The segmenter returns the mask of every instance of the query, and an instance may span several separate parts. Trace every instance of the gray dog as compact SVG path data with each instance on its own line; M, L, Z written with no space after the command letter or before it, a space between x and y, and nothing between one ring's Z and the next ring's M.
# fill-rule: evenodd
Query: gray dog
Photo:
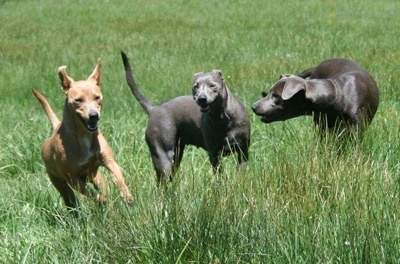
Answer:
M221 70L213 70L212 72L195 74L192 88L193 98L200 107L202 113L201 124L201 129L204 141L205 148L208 152L210 161L214 169L217 169L220 155L227 155L233 152L238 153L238 164L240 168L247 163L248 157L248 150L250 142L250 125L248 113L242 102L233 95L225 84Z
M323 130L335 128L336 125L355 128L358 131L363 131L369 124L373 118L377 110L379 102L379 93L377 85L373 78L362 68L358 64L353 61L348 59L337 58L327 60L323 62L318 66L304 71L297 76L293 75L281 75L281 79L274 84L268 94L263 93L263 98L252 105L252 109L256 115L261 116L261 121L267 123L285 120L303 115L313 115L314 123L319 126ZM310 77L310 79L304 79Z
M214 71L210 73L203 73L195 75L195 84L193 88L194 96L201 107L198 106L192 96L180 96L159 105L154 105L143 96L136 85L128 59L125 53L121 52L122 59L124 64L127 82L133 94L149 117L145 137L157 175L158 183L164 180L172 180L173 175L179 167L186 144L207 149L214 171L219 168L219 156L238 152L238 166L244 165L248 159L248 149L250 142L250 126L248 114L243 104L230 93L224 82L220 71ZM195 92L201 90L201 95Z

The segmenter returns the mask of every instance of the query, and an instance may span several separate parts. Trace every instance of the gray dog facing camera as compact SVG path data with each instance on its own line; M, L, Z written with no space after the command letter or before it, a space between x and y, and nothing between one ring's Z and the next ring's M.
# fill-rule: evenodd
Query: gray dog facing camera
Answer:
M192 91L193 95L180 96L158 105L154 105L144 97L136 85L128 59L125 53L121 52L122 59L124 64L127 82L133 94L147 114L149 118L145 134L145 138L150 151L153 164L156 171L158 182L171 180L182 160L184 150L187 145L192 145L205 149L208 153L209 159L215 172L219 167L219 161L221 156L237 153L238 167L243 167L248 161L248 149L250 142L250 124L247 110L243 105L229 90L224 81L221 71L214 71L207 73L199 73L194 76Z

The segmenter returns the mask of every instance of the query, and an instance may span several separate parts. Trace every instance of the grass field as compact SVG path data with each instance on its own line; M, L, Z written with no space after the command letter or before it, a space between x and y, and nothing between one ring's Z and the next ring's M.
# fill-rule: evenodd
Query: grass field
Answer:
M0 263L397 263L400 258L400 137L400 91L399 87L400 71L400 3L396 1L317 1L252 1L230 0L211 1L71 0L4 1L0 2L0 131ZM310 116L265 125L251 112L252 134L248 170L243 173L236 172L233 157L223 159L224 172L214 176L205 151L194 148L187 149L181 168L168 190L157 188L155 174L144 138L147 117L131 94L125 80L120 51L124 50L130 58L138 82L144 94L154 102L161 102L181 94L191 94L191 78L195 72L222 69L229 87L249 108L260 96L261 91L268 89L281 73L297 73L330 57L344 57L356 60L375 78L380 88L380 107L362 142L338 156L333 140L319 141ZM83 218L77 221L69 216L59 195L48 179L40 155L42 141L50 135L50 123L30 90L33 86L45 95L60 117L64 96L60 89L56 68L67 64L69 75L76 79L87 78L99 57L103 58L102 85L104 104L100 126L124 171L127 183L136 197L134 205L125 205L107 173L111 202L102 208L86 197L80 196Z

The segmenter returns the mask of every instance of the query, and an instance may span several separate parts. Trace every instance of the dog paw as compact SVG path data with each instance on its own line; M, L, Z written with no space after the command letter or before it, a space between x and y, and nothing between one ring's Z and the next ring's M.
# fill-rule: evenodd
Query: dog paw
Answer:
M123 195L123 197L124 201L128 203L132 203L134 200L131 194L127 194Z
M100 203L104 203L103 204L107 202L107 198L106 195L98 194L96 196L96 201Z

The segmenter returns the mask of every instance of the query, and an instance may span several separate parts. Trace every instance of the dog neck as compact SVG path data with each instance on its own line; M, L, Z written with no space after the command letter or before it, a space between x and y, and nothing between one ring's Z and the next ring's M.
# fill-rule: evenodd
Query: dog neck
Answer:
M228 89L224 84L224 91L221 95L221 99L218 104L213 107L211 107L209 112L206 114L214 125L223 127L226 126L227 121L228 122L233 120L229 112L228 105L228 101L232 98Z
M335 84L332 80L326 79L328 80L311 79L313 80L309 80L305 83L307 84L306 91L306 98L311 101L315 105L326 105L332 103L330 102L334 102L336 97L337 91Z

